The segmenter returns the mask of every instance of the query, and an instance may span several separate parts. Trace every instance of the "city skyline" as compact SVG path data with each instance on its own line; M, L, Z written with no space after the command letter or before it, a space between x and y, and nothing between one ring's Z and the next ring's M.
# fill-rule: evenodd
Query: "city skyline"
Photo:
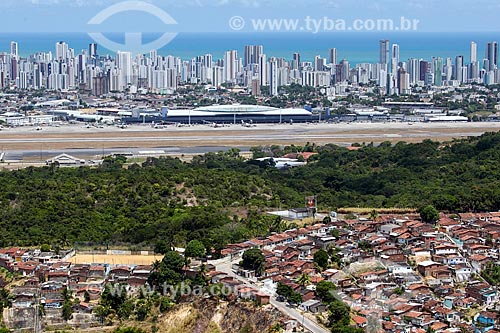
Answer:
M158 54L163 56L172 55L188 60L201 54L210 53L221 57L225 51L235 49L239 51L244 59L244 45L263 45L273 56L288 58L295 52L300 51L303 60L314 61L314 57L319 54L329 59L332 48L336 49L337 58L348 58L352 63L375 62L380 61L379 44L380 40L389 40L400 45L400 55L402 59L414 57L428 59L438 55L444 57L454 57L458 54L464 55L466 62L470 60L470 41L476 41L476 54L482 57L488 50L487 42L500 40L500 34L482 33L457 34L447 33L436 34L430 33L354 33L337 35L325 33L320 33L312 36L307 33L245 33L241 35L229 33L203 34L186 33L180 35L169 44L156 50ZM0 33L0 52L11 52L11 41L17 41L17 52L20 57L28 57L39 52L55 52L53 45L60 41L67 41L77 54L83 50L88 50L88 45L92 43L98 46L100 55L116 55L116 51L131 51L125 48L113 51L98 43L84 33L43 33L39 34L17 33ZM119 43L123 41L123 34L119 33L105 34L110 39ZM144 35L146 41L157 39L158 33L148 33ZM142 52L132 51L132 53L148 53L150 48Z
M425 86L458 85L475 82L489 85L500 83L500 71L498 67L498 42L490 40L485 47L484 57L478 57L476 41L471 41L469 58L476 61L466 62L464 55L456 55L454 59L436 56L431 59L410 58L406 61L401 59L399 43L384 39L379 41L379 63L359 63L352 67L348 59L338 55L337 48L326 48L327 58L317 54L313 61L301 61L299 51L290 58L277 57L266 53L263 45L246 45L243 51L227 50L220 59L209 52L186 61L174 55L162 56L154 49L147 55L135 55L130 52L120 51L114 56L99 56L99 46L94 43L88 44L88 49L78 53L66 42L60 41L55 44L54 51L37 53L27 58L19 57L19 43L11 40L9 52L0 53L0 87L4 88L61 90L78 89L90 90L96 95L103 95L113 91L125 91L136 92L140 89L155 92L173 92L181 84L210 84L216 88L226 84L232 84L248 88L255 95L260 95L262 86L268 86L270 95L279 95L279 87L294 83L314 87L332 88L339 91L346 90L348 84L376 84L386 94L411 94L413 86Z

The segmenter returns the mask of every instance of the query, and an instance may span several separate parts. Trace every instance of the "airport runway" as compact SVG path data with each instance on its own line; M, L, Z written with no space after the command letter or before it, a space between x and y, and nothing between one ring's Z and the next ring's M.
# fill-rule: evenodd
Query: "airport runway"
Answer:
M329 143L346 146L355 143L379 143L384 141L399 142L397 141L418 142L428 139L440 141L449 141L455 138L477 136L489 131L500 131L500 123L493 122L489 123L377 123L305 124L266 124L249 127L234 125L214 128L204 125L180 127L170 126L156 130L148 125L133 125L127 128L111 126L102 128L90 127L81 124L56 127L43 127L40 131L33 127L9 128L0 130L0 151L5 152L7 160L35 160L42 161L59 153L65 152L78 157L93 158L114 153L136 153L143 150L163 151L170 155L198 154L223 150L232 147L236 147L243 151L248 151L251 146L279 144L277 145L303 145L308 142L323 145Z
M5 160L12 161L39 161L43 162L51 158L60 154L65 153L76 157L88 159L100 159L104 156L108 156L114 154L127 154L131 153L137 156L171 156L194 155L204 154L210 152L228 151L229 147L220 147L186 147L182 148L164 147L158 147L157 149L145 151L143 148L114 148L96 149L75 149L53 150L14 150L5 152ZM233 147L239 149L243 152L249 151L250 147Z

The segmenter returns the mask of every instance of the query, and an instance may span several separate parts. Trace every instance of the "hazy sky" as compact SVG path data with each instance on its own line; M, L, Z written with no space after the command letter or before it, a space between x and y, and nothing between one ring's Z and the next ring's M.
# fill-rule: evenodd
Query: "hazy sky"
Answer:
M465 31L500 31L500 21L498 17L500 6L500 0L410 0L406 1L396 0L311 0L307 1L287 0L154 0L145 1L160 7L179 23L174 26L166 26L157 19L146 13L132 12L117 14L100 27L91 27L87 23L90 19L110 5L124 2L120 0L0 0L0 9L2 14L0 32L104 32L108 31L125 32L169 31L174 32L229 32L228 20L233 16L241 16L247 23L243 31L252 31L250 20L260 18L303 18L307 16L319 19L325 16L334 19L352 20L357 18L364 19L391 18L397 20L402 16L420 20L419 31L425 32L442 31L460 32Z

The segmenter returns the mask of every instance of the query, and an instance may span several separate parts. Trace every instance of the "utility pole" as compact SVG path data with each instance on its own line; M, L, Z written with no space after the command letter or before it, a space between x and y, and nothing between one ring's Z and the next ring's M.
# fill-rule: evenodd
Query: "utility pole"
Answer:
M304 324L304 320L305 312L303 309L302 314L302 332L305 332Z
M40 314L41 310L40 306L40 295L38 289L35 294L38 297L35 297L36 304L34 308L35 313L34 314L34 333L38 333L42 332L41 327L41 318Z

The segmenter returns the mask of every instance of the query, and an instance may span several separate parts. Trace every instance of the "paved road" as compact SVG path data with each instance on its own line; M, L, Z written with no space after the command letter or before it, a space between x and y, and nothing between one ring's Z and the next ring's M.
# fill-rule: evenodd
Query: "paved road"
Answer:
M107 155L129 153L146 156L140 152L163 152L163 155L170 155L179 156L183 154L189 155L196 154L204 154L210 152L226 151L230 148L222 146L206 146L204 147L168 147L146 148L100 148L68 149L48 149L14 150L5 151L5 155L4 159L12 161L27 159L28 160L39 160L44 161L60 154L65 153L80 158L100 158ZM239 149L243 152L249 151L250 147L234 147Z
M309 141L314 142L332 141L336 142L342 140L356 142L378 139L406 139L447 138L451 136L458 136L450 133L437 131L432 131L412 132L408 131L401 133L343 133L337 134L291 133L280 134L272 133L258 134L254 133L228 136L223 136L219 134L199 136L192 136L166 135L161 137L157 136L119 136L113 137L105 136L97 137L93 136L85 137L77 137L68 135L67 137L58 138L42 136L36 137L14 138L4 138L0 137L0 145L13 144L37 144L78 143L82 144L89 143L117 143L126 142L141 145L139 144L150 142L157 143L168 142L174 144L181 142L185 144L189 143L196 145L197 143L210 142L230 143L239 142L243 143L248 141L265 143L271 140L281 142ZM460 133L460 137L477 136L483 132L467 131L465 130Z
M306 317L299 311L293 308L288 307L282 302L278 302L275 296L271 295L270 303L277 309L283 313L291 318L295 319L298 323L302 324L308 330L313 333L325 333L330 332L316 322ZM234 273L231 268L232 264L231 262L223 262L216 265L217 271L221 271L238 280L248 286L256 289L261 291L261 287L257 286L250 281ZM264 292L268 294L270 293L266 290L262 290Z
M270 302L272 305L283 313L294 319L299 323L303 324L305 328L314 333L325 333L330 332L318 324L314 321L308 318L303 316L301 312L294 309L287 307L283 302L278 302L273 295Z

